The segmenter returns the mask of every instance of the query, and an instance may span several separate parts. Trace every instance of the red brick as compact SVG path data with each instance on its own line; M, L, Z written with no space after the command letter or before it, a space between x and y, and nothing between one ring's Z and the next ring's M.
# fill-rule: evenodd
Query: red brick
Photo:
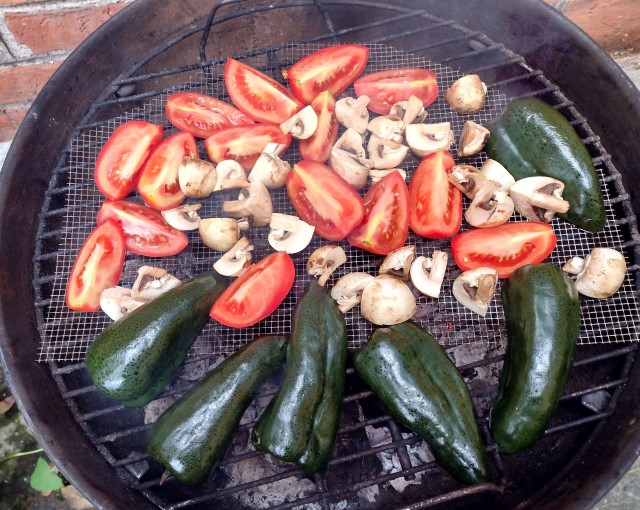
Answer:
M21 12L6 12L5 17L5 22L17 42L30 48L34 54L57 50L73 50L90 34L113 15L127 5L125 4L110 4L104 6L83 8L63 9L56 11L43 11L35 13Z
M35 3L36 2L40 0L0 0L0 6L18 5Z
M24 118L28 110L28 106L19 106L17 107L12 107L0 108L0 142L12 140L18 127Z
M0 69L0 105L31 100L35 98L44 85L61 63L62 62L56 62L52 63L38 64L3 68Z

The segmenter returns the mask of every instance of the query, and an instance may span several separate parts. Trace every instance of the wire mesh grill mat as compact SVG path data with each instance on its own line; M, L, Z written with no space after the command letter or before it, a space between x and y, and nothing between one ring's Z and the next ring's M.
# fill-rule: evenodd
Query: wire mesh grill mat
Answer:
M64 209L55 272L52 278L50 299L46 300L41 328L40 361L81 361L91 340L112 322L105 314L72 312L65 305L65 288L76 254L95 225L95 217L104 199L93 182L93 168L100 149L114 130L126 121L139 119L165 126L165 137L177 131L165 120L164 107L169 90L148 99L142 107L83 131L71 144L66 164L67 179L64 189ZM416 245L417 254L430 256L435 248L449 253L447 276L439 300L419 296L415 319L446 347L475 342L496 346L502 344L504 332L499 287L485 319L461 307L451 294L451 283L460 272L453 263L448 240L431 240L420 238L412 233L407 242ZM428 122L450 121L457 138L465 120L470 119L482 124L499 115L509 98L496 87L489 87L485 108L477 114L465 116L454 113L444 100L443 93L462 73L416 55L405 53L383 44L370 44L370 59L365 74L379 70L409 67L427 67L436 72L440 89L439 97L428 109ZM211 321L190 351L190 355L230 353L262 333L288 333L293 309L310 278L305 269L306 260L314 249L328 243L315 236L312 245L294 257L297 275L293 290L274 314L255 326L235 331ZM605 343L637 340L639 317L634 277L631 272L619 292L609 300L582 299L583 316L580 343ZM621 249L625 242L614 208L619 199L608 186L604 186L608 222L605 231L594 235L555 219L552 224L559 243L547 261L560 266L571 256L585 257L594 246L605 246ZM220 256L204 245L196 232L188 232L189 246L176 257L153 259L128 254L120 285L131 286L141 265L156 265L164 268L183 280L206 270ZM247 63L280 80L282 69L324 44L288 44L266 54L259 53L243 58ZM229 101L222 78L223 66L214 63L204 72L195 73L181 86L173 90L190 90L205 93ZM382 258L342 243L349 260L334 274L333 281L343 274L356 270L376 274ZM364 344L373 326L362 318L357 308L345 314L349 330L349 345L352 349ZM237 189L217 193L202 202L201 217L220 217L223 201L237 198ZM267 240L268 227L250 229L248 236L255 246L254 261L263 258L270 250ZM295 214L285 189L272 191L275 212ZM602 183L610 181L607 155L602 151L595 158ZM403 164L409 180L420 160L411 154ZM300 159L295 141L283 157L292 165ZM487 157L481 153L463 161L478 167ZM599 149L596 138L584 140ZM199 154L205 159L206 153L200 140ZM134 195L127 199L141 202L140 196ZM352 87L344 94L354 95ZM515 215L512 220L522 219Z

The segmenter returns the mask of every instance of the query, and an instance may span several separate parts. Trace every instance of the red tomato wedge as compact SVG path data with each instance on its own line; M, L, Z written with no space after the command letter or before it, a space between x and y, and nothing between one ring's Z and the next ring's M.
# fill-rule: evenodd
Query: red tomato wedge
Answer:
M175 255L184 249L188 245L188 240L185 234L166 223L159 212L144 205L127 201L106 201L98 212L97 219L98 225L110 220L118 222L124 233L127 250L133 253L153 257L161 257Z
M423 158L411 179L409 187L410 207L409 223L412 230L419 235L429 238L450 238L460 230L462 218L462 193L448 181L447 175L455 164L450 151L438 151Z
M117 222L109 220L96 227L88 237L77 256L67 284L66 293L66 304L71 309L79 311L96 311L100 309L100 296L103 290L117 285L121 275L126 251L124 234Z
M130 121L118 127L109 138L101 150L96 161L95 174L96 185L103 195L112 200L119 200L127 196L134 190L138 173L152 150L163 139L163 127L142 121Z
M300 153L303 159L307 159L322 162L328 160L333 146L337 138L339 127L339 123L335 114L336 101L330 92L326 91L317 96L310 104L318 116L318 126L311 138L299 140Z
M226 63L224 77L227 90L232 101L238 109L256 121L273 124L279 124L291 117L304 106L284 86L252 67L236 60L229 58Z
M371 100L367 108L376 113L384 115L389 114L391 108L396 102L407 100L411 95L415 95L422 100L425 107L434 102L438 95L438 86L435 73L430 70L417 68L399 69L382 71L360 77L354 82L354 88L357 96L367 95Z
M409 194L406 184L400 173L396 171L389 174L372 186L363 199L365 210L364 222L346 237L350 244L376 254L387 255L392 251L403 246L408 236Z
M289 197L300 218L316 228L315 232L326 240L337 241L344 239L352 230L360 224L364 216L364 207L362 199L355 189L329 167L319 162L308 160L302 160L293 167L286 177L286 185Z
M193 92L180 92L169 95L165 110L168 119L172 125L179 129L190 133L194 136L200 138L206 138L216 132L234 126L254 124L252 119L231 105L225 102L213 97Z
M252 265L227 288L213 305L210 312L210 316L217 321L232 328L242 328L250 326L260 321L268 316L280 305L291 289L295 278L295 268L291 257L285 252L274 252L258 262Z
M535 264L544 260L555 248L557 240L551 226L545 223L531 222L509 222L496 227L477 229L464 232L453 238L451 245L454 259L459 268L465 271L479 267L490 267L496 269L500 278L506 278L516 269L528 264Z
M191 133L181 132L173 135L161 142L152 152L140 174L137 186L138 191L148 205L158 210L165 210L177 207L186 197L180 187L178 179L178 168L184 156L197 157L198 153L195 139Z
M285 145L287 149L291 142L291 136L282 132L278 126L270 125L254 125L231 128L216 133L205 140L205 145L209 158L216 164L225 159L232 159L238 161L245 170L250 170L253 166L268 143L275 143Z
M288 69L287 74L293 95L304 103L309 104L322 92L329 91L333 96L337 96L350 86L353 82L363 71L368 61L369 50L366 46L346 44L328 47L314 52L303 58Z

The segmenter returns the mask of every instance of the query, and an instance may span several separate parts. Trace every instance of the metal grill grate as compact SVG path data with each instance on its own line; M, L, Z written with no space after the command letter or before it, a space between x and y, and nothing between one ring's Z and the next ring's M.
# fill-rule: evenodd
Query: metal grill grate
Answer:
M71 144L68 160L68 189L66 193L61 240L50 300L42 329L40 360L81 361L93 338L112 322L104 313L77 313L66 308L64 297L66 282L77 253L95 224L95 217L104 199L93 182L93 168L100 149L115 129L128 120L143 120L165 126L165 136L177 131L165 120L164 107L169 90L149 99L142 107L82 132ZM449 266L440 299L420 297L415 318L445 346L479 342L495 347L501 343L503 335L503 315L498 292L485 319L461 307L451 294L451 283L460 272L453 261L448 240L428 240L411 233L408 242L416 245L418 255L431 255L435 248L449 252ZM463 74L451 68L382 44L371 44L369 63L364 73L404 67L426 67L436 72L440 88L440 96L428 109L430 122L450 121L458 137L467 118L483 124L499 115L509 100L497 85L490 87L485 108L477 114L464 116L451 111L443 97L443 92ZM311 246L294 257L297 273L294 289L274 314L255 326L240 331L210 322L191 350L191 355L229 353L261 334L277 332L288 333L293 309L310 278L305 271L306 260L312 251L327 242L315 236ZM613 299L601 301L583 299L582 343L632 341L639 321L637 300L633 292L634 283L630 277ZM558 246L549 258L550 263L561 265L572 256L586 256L593 246L607 246L620 249L624 241L615 221L609 190L604 188L609 221L605 231L595 236L556 219L552 225L558 237ZM157 259L128 255L120 285L131 286L141 265L158 265L184 279L199 273L209 267L220 256L202 244L197 231L188 232L190 246L176 257ZM266 54L258 54L243 59L249 64L277 78L287 66L325 44L286 45ZM172 89L198 91L229 101L222 77L223 65L212 65L204 72L195 73L182 86ZM348 256L348 262L336 272L335 278L352 271L366 271L376 275L382 259L341 242ZM373 326L362 318L357 308L347 313L350 349L365 344ZM237 190L228 190L202 200L201 217L221 217L222 201L237 198ZM248 236L256 246L255 259L263 258L270 250L267 241L268 227L250 229ZM274 210L281 213L296 214L284 189L272 191ZM410 179L420 160L411 154L403 164ZM292 165L300 159L295 141L284 157ZM486 158L485 153L463 160L478 167ZM599 172L603 182L607 177L606 169L599 165ZM206 159L206 153L200 141L200 156ZM344 94L355 96L352 87ZM517 214L510 221L523 220ZM137 195L128 199L142 201Z
M47 361L63 398L78 424L127 486L136 489L158 508L302 508L309 509L376 508L424 508L442 503L454 508L458 499L473 506L476 496L495 503L483 507L513 507L541 487L541 482L574 468L572 463L578 450L605 427L628 377L638 346L584 345L579 351L564 397L545 438L522 457L500 455L488 432L488 412L494 399L503 351L502 310L496 298L485 321L463 310L450 298L450 285L458 270L451 262L442 298L437 302L421 297L419 320L445 346L468 383L491 462L493 483L464 488L439 469L418 437L395 423L369 390L349 370L336 449L328 471L310 478L290 464L280 463L251 449L247 436L258 413L272 394L277 378L265 387L246 414L229 450L203 486L185 487L171 479L160 486L161 467L146 455L145 443L148 427L143 410L126 408L102 396L92 383L81 361L90 342L109 322L103 315L66 312L63 295L66 278L79 245L92 227L101 199L90 178L98 151L111 132L125 120L142 118L163 124L167 135L172 129L163 117L163 104L170 90L192 89L226 98L219 72L225 58L208 60L204 51L209 28L206 24L199 62L178 68L139 72L148 60L114 83L113 94L96 102L54 171L42 216L35 261L35 286L42 343L39 360ZM442 92L464 71L479 73L490 86L489 106L473 119L482 122L496 115L511 98L532 95L543 97L569 117L594 157L606 196L608 224L605 232L593 236L556 221L552 224L561 242L549 261L559 265L572 255L585 256L593 245L623 249L629 263L629 276L619 294L607 301L583 300L582 344L606 344L638 339L637 266L639 239L635 217L615 166L588 125L556 87L521 58L476 32L466 31L451 21L436 19L423 11L372 2L298 1L291 4L319 9L328 30L300 42L253 50L239 57L280 79L282 69L313 49L337 41L368 41L373 52L369 71L422 64L437 71ZM235 349L260 331L253 328L232 335L210 323L162 399L173 399L186 391L224 353ZM156 261L183 279L210 266L216 256L193 240L185 255ZM290 313L303 286L302 262L313 246L298 257L298 283L273 320L263 323L271 331L288 331ZM373 17L362 25L342 29L333 25L328 12L344 4L370 10ZM364 340L371 328L353 312L347 316L352 348ZM446 117L459 135L462 119L449 111L441 97L429 109L432 122ZM381 259L346 247L350 255L350 267L374 272ZM254 2L258 6L226 17L213 9L210 21L216 23L285 6ZM132 284L138 266L150 260L128 256L122 283ZM435 247L448 250L448 242L409 239L418 243L418 252L429 254ZM177 85L147 89L143 85L174 75L180 77ZM388 31L388 26L418 19L415 29ZM285 213L289 206L285 194L274 195L276 209ZM251 236L258 245L257 257L265 254L264 236ZM208 200L205 210L213 215L221 200ZM604 398L600 405L584 404L592 395ZM132 96L120 97L117 93L140 86ZM296 162L295 143L285 159ZM405 164L411 172L418 163L414 157ZM118 115L104 114L112 107ZM483 156L470 161L480 165ZM239 476L243 466L249 474Z

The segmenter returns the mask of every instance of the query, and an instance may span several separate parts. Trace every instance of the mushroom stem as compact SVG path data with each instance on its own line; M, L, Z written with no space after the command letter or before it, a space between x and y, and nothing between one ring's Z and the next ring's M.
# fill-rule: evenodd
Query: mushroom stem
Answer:
M531 196L531 205L546 209L546 210L561 213L566 213L569 209L569 202L563 199L547 193L536 191Z
M564 272L572 275L576 275L580 274L584 270L585 264L585 259L580 257L574 256L567 261L562 268Z

